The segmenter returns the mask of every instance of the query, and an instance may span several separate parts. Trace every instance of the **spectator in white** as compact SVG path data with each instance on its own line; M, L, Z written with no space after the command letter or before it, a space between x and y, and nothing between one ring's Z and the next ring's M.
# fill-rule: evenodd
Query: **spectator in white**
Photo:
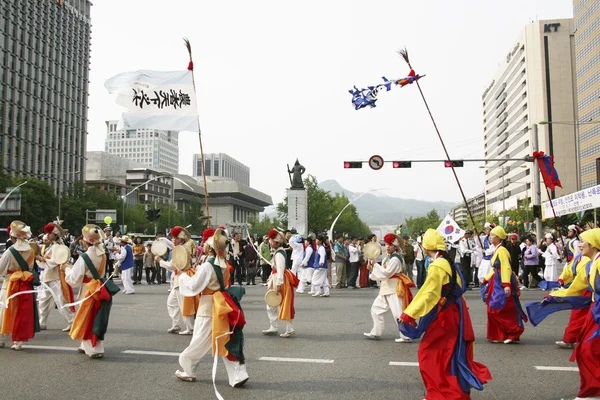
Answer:
M424 263L425 255L422 246L422 236L418 236L414 245L415 258L415 262L417 270L416 282L417 288L421 287L425 280L425 274ZM411 275L409 270L407 271L409 276Z
M314 260L314 271L312 279L312 292L314 292L313 297L330 297L330 291L329 282L327 276L328 262L325 248L323 243L324 237L320 235L316 238L317 251Z
M289 244L292 249L291 259L292 263L291 271L297 276L301 276L301 271L300 271L304 253L304 251L302 235L298 234L292 236L289 240Z
M360 249L358 246L358 239L355 237L353 237L348 247L349 253L349 260L348 283L348 287L354 289L358 289L357 284L359 267Z
M471 290L470 285L472 281L473 259L473 253L475 249L475 244L472 238L473 231L469 230L466 230L464 235L459 243L459 247L458 251L460 255L460 262L463 275L466 284L465 290Z
M559 259L558 248L554 242L554 238L551 233L547 233L545 236L547 248L542 255L545 261L544 278L547 282L558 282L558 277L557 268Z
M132 242L129 236L125 235L120 238L121 247L119 253L115 255L116 260L120 263L120 268L123 286L125 287L122 293L127 294L136 294L133 286L132 275L134 264L133 251L131 246Z
M305 241L305 246L304 257L301 262L302 273L297 293L303 293L307 285L312 282L312 278L314 273L314 261L316 254L314 250L313 238L308 237ZM311 290L308 294L314 294L311 285Z

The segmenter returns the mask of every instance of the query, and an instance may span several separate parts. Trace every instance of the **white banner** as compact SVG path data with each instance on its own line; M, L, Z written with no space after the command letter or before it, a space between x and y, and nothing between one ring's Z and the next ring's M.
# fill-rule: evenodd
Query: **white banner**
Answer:
M436 229L444 238L448 242L453 243L455 242L464 236L464 232L452 218L448 214Z
M119 129L129 129L144 128L179 131L198 131L198 119L197 104L193 86L192 71L187 70L177 71L153 71L143 70L119 74L107 80L105 86L109 93L117 93L116 102L128 110L122 117Z
M600 208L600 185L592 187L551 200L557 217L596 208ZM542 217L545 219L549 219L554 218L554 216L550 202L544 202L542 205Z

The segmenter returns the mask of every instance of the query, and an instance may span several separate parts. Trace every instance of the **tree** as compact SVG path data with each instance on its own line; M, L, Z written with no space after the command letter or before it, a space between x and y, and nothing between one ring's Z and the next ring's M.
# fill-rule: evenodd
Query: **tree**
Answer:
M361 220L358 214L356 207L353 205L349 205L343 212L338 219L334 228L334 231L338 233L344 233L350 236L365 237L371 233L366 223ZM333 200L332 210L334 219L349 203L349 199L343 194L336 194Z
M434 208L423 217L410 217L406 220L405 224L408 231L411 233L419 232L417 233L425 232L428 228L436 229L441 222L441 218Z
M281 226L280 220L279 222L277 218L272 219L268 216L266 216L261 220L252 217L248 220L250 227L249 231L251 235L261 237L265 235L272 229L277 226Z

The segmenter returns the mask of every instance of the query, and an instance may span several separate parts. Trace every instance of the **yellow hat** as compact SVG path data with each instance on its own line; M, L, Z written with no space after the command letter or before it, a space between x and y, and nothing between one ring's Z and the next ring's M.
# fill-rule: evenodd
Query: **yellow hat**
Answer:
M492 235L493 234L502 240L506 239L507 235L503 227L499 226L497 226L491 230Z
M596 229L591 229L584 232L579 235L581 239L588 243L592 246L599 250L600 250L600 228L594 228Z
M440 233L435 230L430 228L425 233L423 237L422 243L422 247L426 250L434 251L432 250L441 251L445 251L446 247L445 242L443 237Z

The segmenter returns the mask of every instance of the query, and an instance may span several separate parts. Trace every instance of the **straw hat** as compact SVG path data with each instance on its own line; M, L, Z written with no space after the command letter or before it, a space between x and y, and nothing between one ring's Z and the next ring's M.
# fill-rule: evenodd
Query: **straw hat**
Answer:
M132 240L131 239L128 235L125 235L120 238L120 241L128 244L132 244Z
M60 238L64 237L65 235L65 231L59 224L55 222L47 223L44 227L44 233L49 234L53 233Z
M84 241L93 245L101 244L105 237L103 230L99 226L92 224L87 224L82 228L82 232Z
M397 235L390 233L388 234L386 234L383 239L384 241L387 245L392 245L399 249L400 245L400 239Z
M284 233L279 230L275 229L271 229L268 233L268 238L273 240L276 242L281 243L285 243L286 241Z
M224 258L227 247L228 239L223 230L224 229L218 228L215 232L213 236L207 239L206 243L212 248L214 249L216 253L218 258Z
M30 238L31 236L31 232L30 227L25 224L25 223L21 221L16 220L10 223L10 236L14 237L15 238L25 240Z
M189 231L187 229L180 226L176 226L171 229L171 235L172 237L176 237L183 240L185 242L191 239L191 235Z

